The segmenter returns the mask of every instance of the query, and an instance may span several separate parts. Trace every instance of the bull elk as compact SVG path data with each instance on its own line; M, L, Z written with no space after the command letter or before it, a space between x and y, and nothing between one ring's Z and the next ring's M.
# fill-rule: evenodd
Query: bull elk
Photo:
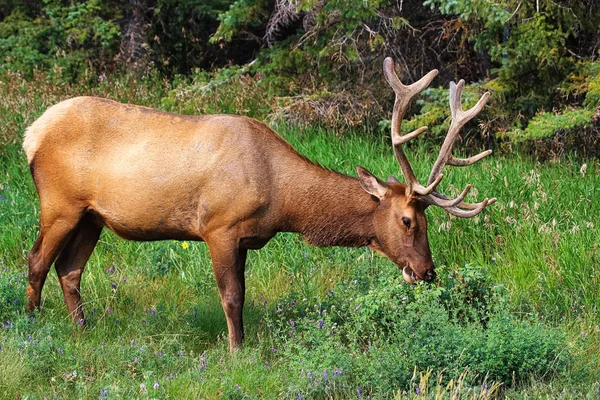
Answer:
M434 266L428 241L425 209L430 205L440 206L453 215L467 218L478 214L496 199L470 204L463 201L472 186L467 186L457 198L450 198L436 191L444 165L466 166L490 154L489 150L471 158L461 159L452 156L452 146L460 129L482 109L488 96L487 92L471 110L462 111L461 97L464 81L450 85L451 126L425 187L419 183L403 150L402 145L425 131L423 127L405 135L401 135L401 123L405 110L413 98L430 84L438 71L431 71L416 83L405 87L398 79L391 58L384 60L384 75L396 94L391 127L393 149L406 183L390 178L386 183L357 165L357 179L318 166L301 155L268 126L251 118L227 115L185 116L93 97L77 97L52 106L26 130L23 146L40 200L40 234L29 254L28 311L39 308L42 288L50 268L54 262L69 313L75 322L85 323L79 287L82 273L104 226L128 240L148 241L172 239L205 241L209 248L215 277L227 322L230 351L241 345L243 337L242 309L245 297L245 264L248 249L260 249L278 232L302 233L310 245L323 246L371 247L397 264L407 282L435 279Z

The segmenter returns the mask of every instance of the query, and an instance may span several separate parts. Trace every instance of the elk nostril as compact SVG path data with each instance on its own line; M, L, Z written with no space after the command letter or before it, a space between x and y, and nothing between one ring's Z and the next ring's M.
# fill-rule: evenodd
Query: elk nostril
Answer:
M435 280L436 274L434 269L430 269L425 273L424 280L429 281Z

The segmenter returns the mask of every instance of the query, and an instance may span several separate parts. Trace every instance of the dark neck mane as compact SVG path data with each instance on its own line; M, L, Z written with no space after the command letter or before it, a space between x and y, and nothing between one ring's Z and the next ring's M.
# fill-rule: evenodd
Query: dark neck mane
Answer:
M372 221L372 215L378 205L360 186L358 180L336 172L327 170L316 165L312 165L303 172L303 179L293 183L284 213L286 217L286 231L297 232L303 234L309 244L319 246L334 246L357 247L368 245L375 236Z

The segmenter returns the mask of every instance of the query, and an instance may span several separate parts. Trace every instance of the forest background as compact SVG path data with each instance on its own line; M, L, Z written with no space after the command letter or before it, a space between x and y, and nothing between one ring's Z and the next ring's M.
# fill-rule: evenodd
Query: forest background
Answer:
M480 119L483 128L462 137L487 140L488 144L500 141L523 141L551 138L560 143L543 151L562 152L566 144L597 153L598 115L596 107L600 104L600 66L596 62L600 46L600 5L593 0L531 1L505 0L388 0L297 0L137 0L123 1L7 0L0 7L0 71L11 71L29 78L40 72L52 81L97 83L104 76L124 71L140 75L156 74L175 84L164 105L168 110L171 99L185 97L189 113L230 112L297 123L327 125L341 132L356 125L371 131L386 126L392 101L381 75L382 59L388 55L398 62L402 78L411 82L433 68L441 70L435 85L446 85L450 80L465 79L474 94L485 89L493 92L490 105ZM443 135L448 114L444 96L436 89L428 90L412 113L423 115L416 123L435 126L433 138Z

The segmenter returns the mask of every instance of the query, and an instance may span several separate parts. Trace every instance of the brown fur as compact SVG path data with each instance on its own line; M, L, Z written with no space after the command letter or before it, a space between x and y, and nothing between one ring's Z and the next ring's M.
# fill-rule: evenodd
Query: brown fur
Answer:
M267 126L250 118L229 115L183 116L91 97L79 97L58 104L49 109L27 129L24 146L41 203L40 234L29 256L28 311L39 307L42 287L54 260L68 308L74 320L84 323L80 294L81 274L104 226L128 240L199 240L207 243L227 320L231 350L240 345L243 337L242 310L245 295L244 270L247 250L261 248L278 232L286 231L302 233L311 244L322 246L370 246L384 254L401 267L408 266L422 279L433 266L427 238L424 204L406 198L403 184L382 182L362 169L359 180L323 168L310 162ZM403 216L413 221L409 230L402 221Z

